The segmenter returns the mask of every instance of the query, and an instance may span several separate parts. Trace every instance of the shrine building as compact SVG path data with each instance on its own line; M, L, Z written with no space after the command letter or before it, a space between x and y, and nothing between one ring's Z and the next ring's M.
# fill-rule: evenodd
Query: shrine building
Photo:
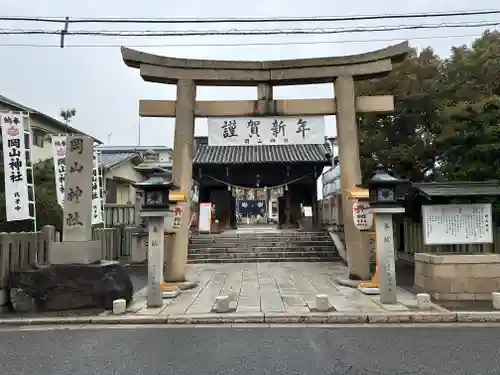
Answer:
M275 145L269 144L247 145L209 145L208 137L194 137L195 155L193 161L193 178L197 184L199 192L199 203L211 203L214 208L214 215L222 230L252 224L276 225L280 227L299 227L298 220L304 216L304 207L310 207L311 223L315 227L320 224L317 197L317 180L325 166L331 166L332 151L326 140L323 144L283 144Z

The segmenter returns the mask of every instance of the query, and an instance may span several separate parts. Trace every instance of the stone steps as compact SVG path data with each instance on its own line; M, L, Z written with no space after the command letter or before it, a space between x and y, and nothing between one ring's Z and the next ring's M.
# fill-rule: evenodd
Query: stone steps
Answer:
M273 252L251 253L246 252L224 253L204 253L190 254L190 259L194 260L209 259L224 259L257 258L306 258L310 257L321 258L333 258L337 256L336 252L329 250L331 251L300 252L302 251L288 252Z
M224 237L220 236L208 237L199 237L197 234L192 235L192 240L201 242L220 241L241 241L264 240L283 240L281 241L290 240L298 240L302 241L313 240L313 241L320 240L325 240L330 237L327 235L320 235L312 237L310 236L303 237L297 236L282 236L262 237L258 236L246 237Z
M229 230L219 233L199 233L199 236L210 236L215 235L221 237L235 237L240 236L238 237L251 236L266 236L270 237L272 236L276 237L277 236L307 236L307 235L311 236L324 234L324 232L318 231L299 231L295 230L285 231L284 230L280 231L247 231Z
M306 262L329 261L336 261L340 258L335 246L329 235L323 232L311 232L277 231L268 233L245 233L236 235L232 233L212 235L193 235L190 241L188 256L188 263L230 263L253 262L288 262L301 261Z
M296 242L301 243L306 242L330 242L331 238L328 236L322 236L315 238L309 238L287 237L269 237L261 238L257 237L253 238L216 238L208 239L210 238L203 239L192 237L190 243L194 244L217 243L248 243L271 242Z
M318 257L310 256L308 257L297 257L275 258L254 257L228 258L217 258L195 259L188 259L188 264L211 263L251 263L286 262L332 262L337 261L342 259L338 256L332 257Z
M291 243L283 242L264 242L246 243L248 242L240 243L203 243L205 244L191 243L189 248L193 250L202 249L217 249L221 248L236 249L268 248L282 248L291 249L302 248L306 249L318 247L332 247L332 241L310 241L306 242L295 242Z
M271 252L269 253L278 252L300 252L313 253L319 251L325 251L336 252L336 250L333 246L317 245L319 246L297 247L293 247L255 246L247 248L241 247L225 247L195 248L189 248L189 254L203 254L212 253L214 254L219 253L223 254L238 253L255 253L259 254L265 252Z

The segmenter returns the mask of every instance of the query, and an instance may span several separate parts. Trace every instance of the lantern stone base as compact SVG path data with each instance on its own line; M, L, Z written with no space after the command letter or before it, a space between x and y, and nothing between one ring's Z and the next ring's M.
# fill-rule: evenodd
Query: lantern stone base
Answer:
M130 258L130 263L143 263L147 262L148 240L148 233L146 229L136 231L132 236L132 246ZM164 251L166 252L168 247L169 239L173 233L165 233L164 242Z
M415 260L415 288L417 292L424 292L429 294L435 300L492 300L492 293L500 291L500 254L486 253L469 254L445 253L438 253L434 254L424 253L417 253L414 258Z
M74 263L87 264L96 262L101 260L101 241L66 241L62 242L53 242L49 251L49 264L67 264Z

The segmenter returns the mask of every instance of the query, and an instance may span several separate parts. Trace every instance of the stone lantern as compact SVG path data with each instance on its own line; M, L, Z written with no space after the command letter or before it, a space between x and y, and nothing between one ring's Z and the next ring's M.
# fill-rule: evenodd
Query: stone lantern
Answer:
M399 179L389 174L386 170L379 168L371 179L365 184L361 186L369 190L370 204L371 208L377 207L381 208L400 207L401 205L397 190L398 187L409 184L407 180Z
M170 195L171 191L174 187L172 182L165 179L163 175L163 171L154 171L149 179L135 184L135 187L142 190L144 199L140 215L144 217L148 218L148 250L147 254L148 266L148 286L147 303L148 307L161 307L163 303L163 281L164 247L165 225L165 217L171 216L170 205Z
M405 180L399 179L392 176L385 170L379 168L373 177L365 184L361 186L369 190L370 206L366 211L374 215L376 239L378 273L380 294L380 302L386 304L397 304L395 264L393 222L393 214L404 213L404 208L399 200L397 188L409 183Z

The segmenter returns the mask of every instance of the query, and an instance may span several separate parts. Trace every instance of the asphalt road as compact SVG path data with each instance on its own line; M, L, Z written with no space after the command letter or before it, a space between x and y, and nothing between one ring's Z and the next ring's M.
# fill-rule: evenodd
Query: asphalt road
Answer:
M2 374L59 375L83 374L158 375L230 374L249 375L267 374L272 375L290 374L311 375L345 375L460 374L475 375L500 373L500 327L400 328L396 327L292 328L167 328L142 326L128 329L112 328L95 328L87 330L48 330L44 328L34 331L0 330L0 366Z

